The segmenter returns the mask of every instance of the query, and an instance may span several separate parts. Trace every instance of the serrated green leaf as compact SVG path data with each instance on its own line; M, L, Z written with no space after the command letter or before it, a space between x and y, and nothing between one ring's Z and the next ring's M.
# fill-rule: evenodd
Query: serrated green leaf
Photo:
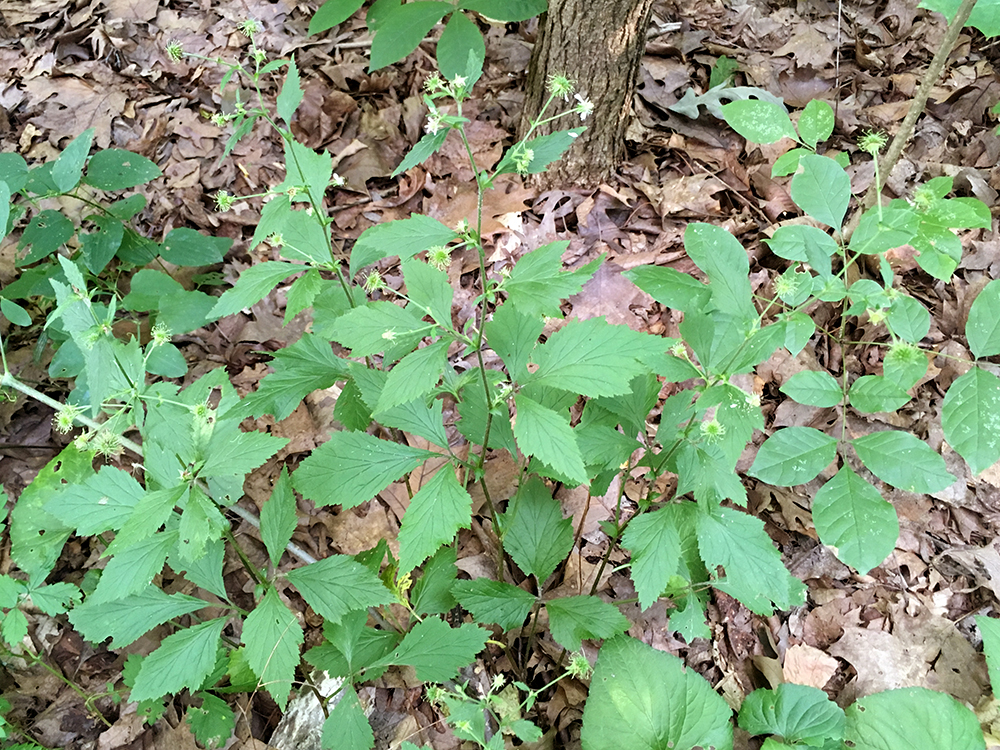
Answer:
M75 629L88 641L98 644L111 637L111 648L124 648L155 627L173 618L194 612L208 605L206 601L179 593L168 595L157 587L147 587L139 593L117 600L113 606L95 601L90 598L70 611L69 618Z
M994 280L987 284L977 296L970 309L966 327L966 335L970 348L977 359L1000 354L1000 280Z
M227 618L218 618L180 630L165 638L157 649L144 659L130 693L130 699L134 701L154 700L165 695L174 695L186 688L193 691L199 687L213 670L221 640L221 633Z
M408 572L424 561L442 545L452 542L459 528L470 528L472 508L472 498L458 482L451 464L446 464L413 496L403 518L399 534L400 551L399 558L399 569L402 574Z
M561 300L579 293L598 268L599 261L594 261L575 271L563 271L561 257L569 245L569 241L556 241L527 253L519 259L504 286L514 307L522 314L534 317L562 317L560 306Z
M280 92L276 100L276 109L279 116L285 123L290 124L295 111L303 99L304 93L300 84L300 78L293 53L289 61L288 71Z
M391 370L373 413L377 419L386 411L429 394L437 385L447 364L447 355L450 339L442 339L425 347L419 348L402 358Z
M521 314L513 304L507 304L499 307L494 313L490 321L485 324L485 331L489 345L502 359L513 379L524 380L527 376L526 366L537 343L539 337L544 327L544 323L540 318Z
M85 183L104 191L114 191L139 186L161 176L162 172L152 161L140 155L120 149L106 149L95 154L87 165Z
M425 134L405 156L398 166L394 169L390 176L393 178L422 163L441 148L451 130L450 128L439 128L437 132ZM456 13L455 16L461 15Z
M394 347L405 353L414 347L434 326L423 321L421 311L411 306L403 308L389 302L379 301L352 310L338 318L330 328L331 338L352 350L352 357L366 357Z
M321 746L324 750L371 750L374 746L374 733L361 705L354 686L346 686L338 700L323 723Z
M374 71L401 60L414 51L424 37L454 6L448 3L429 0L416 0L418 1L392 8L378 26L372 45L370 57L369 72Z
M675 506L669 505L651 513L645 513L632 519L622 539L622 545L632 553L631 576L638 595L640 605L644 611L655 603L666 588L670 578L677 573L681 555L681 543L676 516Z
M341 23L349 18L364 4L364 0L327 0L314 14L309 24L308 33L312 35L321 33Z
M330 622L338 623L345 614L351 611L393 603L395 599L377 576L352 558L344 555L334 555L288 572L285 577L296 587L313 610Z
M514 399L517 410L516 421L513 426L513 432L519 449L527 456L534 456L579 485L587 483L589 477L574 433L568 422L568 416L547 408L523 394L517 394Z
M483 578L468 581L457 581L452 588L452 593L461 605L470 611L479 623L495 623L505 630L509 630L522 626L536 600L534 596L520 588L507 583Z
M957 480L947 471L944 459L928 445L911 434L894 430L885 430L856 438L851 442L866 467L882 480L896 487L910 492L929 493L939 492Z
M844 395L838 382L827 371L801 371L790 378L780 387L781 391L799 403L824 408L836 406L843 400Z
M645 265L626 270L622 275L651 296L662 305L685 312L692 310L698 311L703 310L711 298L712 292L711 288L689 275L665 266Z
M821 748L828 739L843 740L846 723L845 712L820 689L791 683L785 683L777 686L774 690L758 689L746 697L740 709L738 722L740 727L753 735L769 734L779 736L789 744L804 744Z
M549 625L553 639L563 647L573 651L581 649L581 639L606 639L622 633L630 627L630 623L615 606L604 601L595 596L584 595L558 598L546 602L545 607L549 617Z
M219 697L207 692L199 692L193 696L202 700L201 706L197 707L193 706L189 707L186 713L186 719L195 737L199 743L209 749L222 747L233 734L235 727L235 714L226 701Z
M950 387L943 402L941 419L945 438L969 465L975 475L980 473L1000 459L1000 427L997 416L1000 412L1000 378L977 367L956 379Z
M407 294L412 303L418 306L427 315L444 328L451 328L452 324L451 312L454 293L449 282L447 274L423 262L411 258L403 261L402 266Z
M749 281L749 264L747 252L733 235L721 227L704 223L692 223L686 227L684 235L684 247L691 259L709 278L713 306L721 312L731 315L738 321L756 320L757 312L751 300L751 289Z
M0 624L0 634L9 647L15 648L22 644L28 633L28 622L24 613L19 609L12 609L3 616L2 624Z
M145 492L139 483L126 472L109 466L103 466L98 473L77 484L67 484L55 492L52 500L45 504L45 509L68 526L76 529L80 536L89 536L99 534L112 529L119 529L126 522Z
M205 462L198 474L203 478L237 474L242 477L263 464L287 444L289 439L261 432L245 432L216 429L205 451Z
M831 547L839 560L865 574L883 562L893 549L899 534L899 527L895 509L881 497L877 490L845 465L836 476L821 488L813 500L813 521L823 543Z
M455 607L456 601L450 590L457 579L458 570L456 566L457 556L454 548L445 546L441 548L423 564L421 576L413 586L410 593L410 600L415 612L422 615L447 613Z
M312 452L292 475L293 487L319 505L341 504L346 510L369 500L403 475L437 454L382 440L364 433L350 432L335 432L328 441Z
M846 709L847 720L845 742L857 750L913 750L917 748L948 748L952 750L985 750L984 736L976 716L966 707L947 694L919 687L883 691L861 698Z
M302 628L295 616L282 602L275 590L269 587L262 600L245 620L242 635L242 641L246 648L247 661L259 679L259 685L267 690L283 710L287 705L296 666L299 662L299 651L304 639Z
M320 153L309 148L292 137L284 140L284 162L286 169L286 179L272 191L276 193L285 193L291 188L299 189L292 202L305 202L321 205L333 174L332 158L328 152ZM315 217L304 216L312 225L318 227L319 223ZM322 243L325 252L327 243ZM287 221L284 231L288 231Z
M850 180L844 169L831 159L817 155L808 155L799 159L799 169L791 181L790 194L796 205L811 217L835 229L841 227L851 197Z
M550 337L545 344L535 350L534 360L539 368L524 382L550 387L594 397L619 395L629 392L629 384L633 378L648 371L639 358L659 354L663 352L663 340L633 331L627 327L609 325L601 318L592 318L584 321L573 320Z
M94 602L104 604L141 592L147 588L155 575L162 570L167 555L177 542L177 531L156 534L135 544L113 556L105 568L97 587L91 597Z
M324 622L323 631L326 642L309 650L305 655L306 660L318 668L328 672L331 676L356 677L364 670L366 679L375 679L385 670L368 668L373 664L384 657L399 643L401 636L395 632L378 630L366 626L368 611L357 610L345 615L339 624Z
M573 543L571 519L564 519L559 502L553 498L543 482L537 477L532 477L521 486L504 516L503 527L503 543L506 550L524 572L535 576L541 586L569 553Z
M763 521L732 508L720 508L712 514L703 513L698 516L696 528L700 554L710 572L721 566L725 569L725 578L712 581L712 585L739 600L753 612L763 615L773 614L772 601L779 609L788 609L803 603L805 588L802 582L790 575L782 562L780 554L765 531Z
M399 665L414 666L418 680L429 682L442 682L454 678L459 668L472 662L484 646L489 635L488 631L471 624L466 624L454 629L438 618L430 617L414 626L395 650L372 666Z
M278 421L287 418L309 393L331 387L338 381L348 378L349 363L334 354L328 341L317 335L306 333L297 342L274 353L273 367L274 373L266 376L260 383L257 391L246 398L240 407L247 413L256 416L266 413L274 415Z
M89 154L95 132L94 128L88 128L71 142L62 152L52 165L51 176L53 181L60 192L67 193L78 185L82 176L83 168Z
M210 315L214 318L219 318L234 314L259 302L272 292L277 284L291 276L306 269L300 265L282 262L267 261L244 270L239 276L236 285L224 293L212 309Z
M50 584L31 589L30 594L33 603L41 610L52 617L65 613L79 604L82 594L78 586L72 583L63 581Z
M685 668L680 658L652 648L633 638L622 636L606 642L601 649L583 715L582 746L584 750L621 750L625 748L675 748L679 750L698 747L732 750L731 709L699 673Z
M806 483L815 478L836 456L836 440L814 428L795 426L781 429L772 434L762 445L748 474L770 484L780 486L789 486Z
M365 267L387 257L398 256L402 261L433 247L446 245L458 237L457 233L437 220L422 214L415 214L408 219L376 224L363 232L352 249L350 261L350 272L352 277Z
M261 538L267 550L272 565L277 566L286 546L289 542L298 524L297 504L286 467L282 467L281 472L273 487L271 495L261 508L260 525Z
M848 399L851 406L861 413L895 412L910 400L910 395L896 383L889 380L883 376L868 375L858 378L851 386L848 393Z

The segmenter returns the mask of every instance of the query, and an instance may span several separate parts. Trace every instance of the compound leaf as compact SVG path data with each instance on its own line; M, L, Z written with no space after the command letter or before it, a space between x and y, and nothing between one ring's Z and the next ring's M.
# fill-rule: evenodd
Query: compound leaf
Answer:
M587 471L574 433L566 415L543 406L536 401L522 394L517 394L515 398L517 415L513 430L518 447L527 456L534 456L551 467L557 472L571 479L579 485L588 482Z
M112 648L122 648L130 644L156 626L175 618L198 610L209 605L205 601L180 593L169 595L157 587L148 587L141 592L116 601L113 606L88 600L70 611L69 618L74 627L84 638L93 643L100 643L110 637Z
M654 512L642 514L631 521L622 539L622 545L632 553L631 574L639 599L640 606L645 610L657 600L667 586L670 577L677 573L681 555L681 541L675 516L674 506L667 506Z
M298 522L297 505L286 466L282 468L279 478L275 483L270 496L261 509L260 522L261 537L268 552L272 565L277 566L286 546L290 541Z

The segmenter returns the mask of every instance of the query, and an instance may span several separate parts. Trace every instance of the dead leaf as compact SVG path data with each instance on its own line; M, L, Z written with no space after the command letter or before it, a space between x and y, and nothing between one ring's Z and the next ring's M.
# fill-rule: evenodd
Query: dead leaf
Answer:
M836 659L813 647L805 644L798 644L787 648L783 668L783 678L788 682L822 689L839 668L840 664Z

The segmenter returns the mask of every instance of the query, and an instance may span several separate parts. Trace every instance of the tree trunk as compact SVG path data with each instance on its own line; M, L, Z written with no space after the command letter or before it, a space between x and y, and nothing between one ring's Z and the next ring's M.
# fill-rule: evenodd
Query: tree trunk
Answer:
M588 127L562 160L552 165L542 178L547 185L566 185L593 186L605 180L613 173L624 153L624 135L631 109L636 80L650 21L652 0L549 0L549 8L541 23L538 38L531 57L521 132L525 132L547 98L546 81L550 75L564 75L575 83L579 93L594 103L595 110L585 123ZM570 123L568 116L546 126L538 134L577 126L580 122Z

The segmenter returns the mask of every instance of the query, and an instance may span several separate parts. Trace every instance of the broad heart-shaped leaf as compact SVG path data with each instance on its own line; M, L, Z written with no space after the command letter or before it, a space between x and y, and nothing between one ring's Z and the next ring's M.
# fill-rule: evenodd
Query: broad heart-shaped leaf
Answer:
M120 599L111 606L88 600L70 611L69 618L75 629L91 643L100 643L112 637L111 648L122 648L130 644L156 626L169 620L198 610L209 605L205 601L179 593L168 595L159 588L152 585L139 593Z
M284 262L267 261L244 270L239 276L236 285L221 296L210 314L214 318L219 318L234 314L259 302L271 292L279 282L299 272L306 270L303 266Z
M569 241L556 241L527 253L518 260L504 286L510 301L519 313L534 317L562 317L560 306L561 301L580 292L583 286L596 271L600 261L594 261L575 271L563 271L562 255L569 246Z
M401 573L409 572L435 552L440 546L452 542L459 528L470 528L473 499L457 480L452 465L448 463L436 472L432 478L413 496L403 518L399 534L400 551L399 556L399 569Z
M363 5L364 0L328 0L318 8L310 21L308 31L310 35L321 33L345 21Z
M813 218L835 229L840 229L850 198L850 180L844 169L831 159L824 156L808 155L800 159L798 172L792 178L790 194L797 206Z
M910 492L929 493L939 492L957 480L947 471L944 459L928 445L911 434L894 430L885 430L856 438L851 442L866 467L882 480L896 487Z
M324 721L322 733L321 747L325 750L371 750L374 746L374 733L361 705L354 685L348 685Z
M629 636L620 636L604 643L599 655L584 712L581 738L583 750L665 749L690 750L696 747L732 750L731 708L696 671L685 668L682 661L673 655L654 649Z
M740 709L738 722L740 727L753 735L767 734L780 736L788 744L804 744L822 748L826 740L843 740L846 723L845 712L820 689L792 683L782 683L775 690L758 689L746 697Z
M304 639L302 628L295 616L281 600L273 587L269 587L260 604L246 617L241 640L246 647L247 662L259 679L259 686L267 690L283 710L287 705L296 666L299 662L299 651Z
M858 377L851 386L848 393L849 404L859 412L866 413L893 412L897 410L909 401L911 397L901 386L883 376L869 375Z
M94 128L88 128L71 142L62 152L53 164L51 172L52 179L59 191L65 193L70 191L79 184L84 166L94 137Z
M761 144L774 143L786 137L797 140L797 135L791 120L783 107L773 102L751 99L731 101L721 107L725 119L728 125L750 142Z
M545 407L534 400L522 394L517 394L514 399L517 410L516 420L513 429L518 448L527 456L534 456L574 482L579 485L585 484L589 477L573 430L569 424L567 415Z
M640 606L645 610L656 602L667 586L670 577L677 573L681 555L681 542L677 524L675 505L669 505L651 513L646 513L632 519L622 539L622 545L632 553L631 576L638 594Z
M966 334L969 346L976 358L992 356L1000 353L1000 280L994 280L987 284L975 299L970 309L966 326Z
M371 666L375 667L391 665L409 665L414 667L419 680L430 682L441 682L454 678L459 668L472 662L485 645L489 632L472 624L464 624L457 628L451 628L439 618L430 617L414 626L394 651Z
M1000 414L1000 378L976 367L954 381L946 394L942 408L942 425L945 438L969 465L975 475L980 473L1000 459L1000 424L997 419Z
M144 659L130 693L130 699L134 701L153 700L165 695L174 695L186 688L192 691L198 688L211 673L216 663L222 629L226 623L227 618L219 618L183 629L165 638L157 649Z
M304 94L300 84L300 78L293 54L289 62L287 75L276 101L276 107L279 117L287 123L290 124L295 111L303 99Z
M352 277L363 268L387 257L398 256L402 261L432 247L445 245L458 237L457 233L437 220L422 214L414 214L411 218L377 224L364 231L358 239L351 252L350 271Z
M1000 690L1000 620L983 615L976 615L974 619L980 631L982 638L984 654L986 658L991 685L999 686L994 691Z
M274 415L279 421L288 417L309 393L330 387L349 375L349 363L333 354L329 341L315 334L306 333L297 342L274 353L272 364L275 373L267 375L260 383L257 391L246 398L239 407L245 414L259 416L265 413Z
M712 289L690 275L665 266L645 265L627 270L621 274L664 306L685 312L689 310L699 311L705 308L712 295Z
M335 432L328 441L312 452L292 475L293 486L306 497L321 505L341 504L344 509L352 508L369 500L403 475L413 470L427 459L438 454L382 440L365 433L353 432Z
M832 407L838 405L844 398L840 385L827 371L801 371L790 378L781 387L781 391L799 403L819 407Z
M348 555L334 555L288 572L285 577L296 587L313 610L328 621L336 623L348 612L391 603L395 600L391 593L376 575Z
M615 606L604 601L595 596L584 595L558 598L548 601L545 605L549 618L550 629L553 639L563 647L573 651L581 649L581 639L606 639L622 633L629 628L630 623Z
M522 626L536 600L534 596L520 588L507 583L483 578L456 582L452 587L452 593L461 605L472 613L478 623L495 623L505 630L509 630Z
M401 60L414 51L424 37L454 6L448 3L429 0L418 0L412 3L390 7L385 16L379 24L372 44L369 68L369 73Z
M812 508L813 520L822 542L832 548L839 560L865 574L883 562L893 549L899 534L898 518L892 505L883 499L876 489L845 465L840 471L815 494Z
M710 572L714 572L719 565L725 570L725 578L712 581L712 585L737 599L755 613L765 615L773 614L772 601L779 609L788 609L804 602L805 586L797 579L790 575L782 562L780 554L765 531L763 521L733 508L719 508L711 514L700 512L696 524L698 542L701 556Z
M745 321L758 317L751 299L751 290L749 280L749 262L745 249L730 233L721 227L703 223L692 223L686 227L684 235L684 246L690 258L709 277L712 303L717 310L731 315L738 320Z
M452 80L457 76L467 74L470 53L480 68L485 57L485 45L482 34L477 26L463 13L453 13L439 39L436 52L438 63L443 77L448 80Z
M508 22L524 21L545 12L547 8L547 0L461 0L458 7L475 11L490 19Z
M789 486L806 483L815 478L836 456L836 439L814 428L795 426L781 429L771 435L761 446L749 473L764 482L778 486Z
M630 392L630 380L648 370L639 359L663 353L665 346L662 339L635 332L623 325L610 325L602 318L593 318L583 321L573 320L550 337L545 344L536 349L534 359L539 368L525 382L554 388L594 397L619 395Z
M84 182L101 190L112 191L135 187L146 183L162 175L161 170L150 160L140 155L120 149L107 149L96 153L89 161Z
M429 394L438 383L447 364L447 353L451 340L441 339L436 342L412 352L401 359L390 372L373 414L377 420L386 411Z
M883 691L860 699L846 709L847 723L844 741L855 750L908 750L940 748L951 750L985 750L984 736L976 716L969 709L947 694L919 687Z
M559 563L565 559L573 543L572 520L563 518L560 503L552 497L546 485L537 477L533 476L523 484L503 517L503 543L505 549L524 572L536 576L539 586L543 584Z
M297 505L286 466L282 467L278 480L274 484L270 497L263 505L260 516L260 532L272 565L277 566L286 546L289 542L298 523Z

